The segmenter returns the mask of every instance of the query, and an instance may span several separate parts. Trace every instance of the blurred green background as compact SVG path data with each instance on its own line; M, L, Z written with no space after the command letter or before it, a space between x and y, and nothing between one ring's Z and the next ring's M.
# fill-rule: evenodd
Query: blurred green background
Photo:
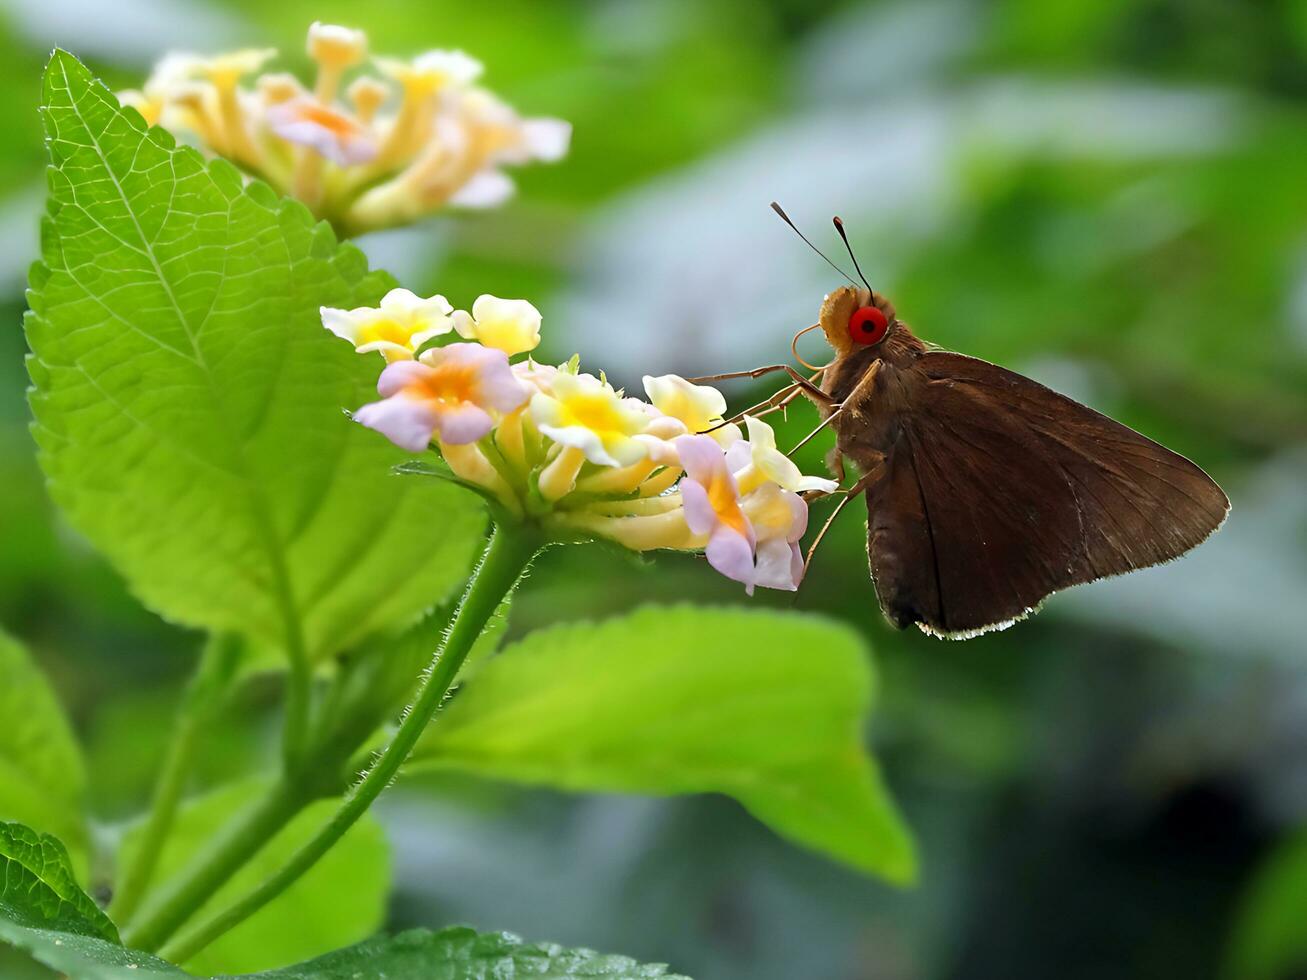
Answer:
M546 357L570 356L637 390L642 373L707 373L775 362L835 278L766 209L775 197L820 245L837 249L828 216L843 214L866 272L924 338L1025 371L1195 458L1227 488L1235 510L1221 534L1181 562L1055 596L1035 620L962 645L892 632L882 623L866 573L861 515L846 514L798 596L762 595L752 602L827 613L856 624L873 643L883 684L872 743L919 839L925 871L919 889L900 893L780 843L728 799L574 798L445 780L402 784L380 810L397 855L393 927L461 922L664 961L701 979L1282 977L1307 959L1307 230L1307 0L941 0L847 3L645 0L545 3L2 0L0 26L9 56L0 80L0 299L11 327L0 336L0 623L32 646L68 704L91 760L95 810L110 824L142 808L198 639L148 615L46 501L28 433L20 314L43 192L38 76L50 46L68 47L117 88L137 84L163 50L276 44L301 69L304 28L315 18L366 28L375 51L408 55L427 47L464 47L487 63L487 82L528 114L561 115L576 126L572 154L560 165L519 171L520 196L509 206L362 240L370 256L409 286L467 304L480 292L529 297L545 312ZM694 557L668 555L641 566L597 549L548 554L513 607L512 634L558 619L605 615L657 598L748 601ZM202 760L205 783L221 783L271 751L276 685L248 689ZM816 420L803 406L783 425L782 442L797 440ZM734 382L739 407L768 392ZM817 439L805 463L815 472L827 444Z

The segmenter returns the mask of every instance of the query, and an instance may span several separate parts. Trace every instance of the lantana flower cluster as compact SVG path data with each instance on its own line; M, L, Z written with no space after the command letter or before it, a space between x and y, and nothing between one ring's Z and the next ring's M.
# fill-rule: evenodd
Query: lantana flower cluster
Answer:
M481 295L469 311L456 310L440 295L422 299L406 289L394 289L375 308L321 309L323 325L362 354L380 353L387 362L378 379L379 400L358 408L353 417L407 451L438 451L453 477L490 497L514 519L535 521L564 537L604 537L634 550L703 550L713 568L745 586L795 590L805 567L799 544L809 521L803 491L833 492L835 482L805 475L778 449L772 428L760 418L745 417L745 430L725 420L726 402L720 391L671 375L644 378L645 399L627 396L603 377L580 371L579 358L553 367L529 357L540 341L541 315L530 302Z
M568 148L571 127L560 119L527 119L477 82L483 70L478 60L458 50L431 50L410 60L370 56L364 32L315 22L308 31L307 51L318 67L312 89L291 74L263 71L277 53L274 49L246 49L208 57L178 52L164 56L141 89L119 93L120 101L137 109L151 126L157 123L306 203L314 213L350 234L409 223L446 206L493 207L510 197L515 187L502 167L563 158Z

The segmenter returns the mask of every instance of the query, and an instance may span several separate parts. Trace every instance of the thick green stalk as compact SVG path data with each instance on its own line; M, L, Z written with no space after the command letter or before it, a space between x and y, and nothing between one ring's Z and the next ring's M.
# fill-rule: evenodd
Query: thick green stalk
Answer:
M202 733L227 695L240 654L239 642L230 635L214 634L207 640L179 711L174 730L154 791L150 810L132 861L123 871L109 908L110 915L120 924L129 922L139 906L156 870L159 857L170 833Z
M510 523L496 527L482 559L467 588L453 620L437 650L415 698L389 745L342 802L332 819L275 874L227 908L163 948L162 956L181 964L276 897L314 865L364 814L379 794L390 784L445 698L471 648L504 597L509 594L543 543L529 528ZM136 944L153 951L159 936L150 935L151 945Z

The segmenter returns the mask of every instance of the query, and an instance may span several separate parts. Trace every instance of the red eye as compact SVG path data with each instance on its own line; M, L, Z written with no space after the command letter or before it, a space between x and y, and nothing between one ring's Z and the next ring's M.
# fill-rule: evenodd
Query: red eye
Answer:
M851 315L848 327L850 338L856 343L864 345L873 345L883 340L888 330L888 320L885 314L875 306L865 306L857 310Z

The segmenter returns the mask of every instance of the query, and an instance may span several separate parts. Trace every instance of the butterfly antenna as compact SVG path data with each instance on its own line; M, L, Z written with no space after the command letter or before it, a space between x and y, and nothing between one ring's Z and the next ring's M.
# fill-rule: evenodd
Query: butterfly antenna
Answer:
M855 256L845 230L844 224L839 216L834 216L832 220L834 225L842 240L858 274L869 291L874 292L862 271Z
M852 284L856 286L856 282L813 244L798 228L777 202L773 201L770 206L787 225L817 254L842 276Z

